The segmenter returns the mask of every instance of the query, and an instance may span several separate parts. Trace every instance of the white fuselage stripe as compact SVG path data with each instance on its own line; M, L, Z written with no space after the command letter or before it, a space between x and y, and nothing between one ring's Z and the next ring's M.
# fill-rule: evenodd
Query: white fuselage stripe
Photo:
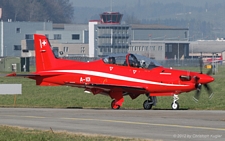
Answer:
M151 81L135 78L124 76L113 74L101 72L96 71L84 70L50 70L48 71L44 71L47 72L53 72L70 73L83 74L88 75L102 77L114 79L119 80L134 82L136 82L148 84L162 85L167 86L188 86L186 85L176 84L172 84L157 82Z
M171 75L171 73L159 73L162 75Z

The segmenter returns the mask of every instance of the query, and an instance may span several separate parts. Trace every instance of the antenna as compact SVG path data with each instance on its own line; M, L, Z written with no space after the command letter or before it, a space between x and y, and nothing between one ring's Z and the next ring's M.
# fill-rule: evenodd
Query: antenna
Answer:
M113 2L112 1L114 0L111 0L111 13L112 11L112 4Z

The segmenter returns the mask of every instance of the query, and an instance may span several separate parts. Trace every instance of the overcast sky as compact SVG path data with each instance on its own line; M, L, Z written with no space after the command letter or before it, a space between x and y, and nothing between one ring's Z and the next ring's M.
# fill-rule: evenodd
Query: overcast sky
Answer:
M179 2L183 4L188 5L204 6L206 2L211 3L218 3L225 2L225 0L74 0L70 0L76 8L77 7L98 7L98 8L102 7L102 8L106 7L110 7L112 2L113 7L114 6L118 6L118 5L122 6L125 5L129 7L130 6L134 6L138 4L139 2L140 1L140 5L143 2L151 1L152 2L157 2L168 3Z

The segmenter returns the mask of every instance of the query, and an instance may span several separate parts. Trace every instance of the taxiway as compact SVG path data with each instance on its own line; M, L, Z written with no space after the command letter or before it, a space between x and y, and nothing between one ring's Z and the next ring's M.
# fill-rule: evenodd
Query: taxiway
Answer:
M79 133L94 134L98 134L123 137L162 140L198 140L207 141L212 140L221 141L225 141L225 111L211 111L205 110L201 111L195 110L148 110L150 111L142 110L116 110L94 109L50 109L28 108L0 108L0 125L6 125L17 126L48 130L52 129L55 131L65 131Z

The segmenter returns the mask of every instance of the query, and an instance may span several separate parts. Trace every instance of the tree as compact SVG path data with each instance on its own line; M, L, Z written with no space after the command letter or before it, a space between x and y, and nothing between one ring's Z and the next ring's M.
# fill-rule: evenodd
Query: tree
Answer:
M3 15L2 19L4 20L11 19L14 21L48 21L48 20L52 21L56 23L68 23L72 22L74 13L73 7L69 0L15 0L1 0L0 2L0 6L3 10Z

